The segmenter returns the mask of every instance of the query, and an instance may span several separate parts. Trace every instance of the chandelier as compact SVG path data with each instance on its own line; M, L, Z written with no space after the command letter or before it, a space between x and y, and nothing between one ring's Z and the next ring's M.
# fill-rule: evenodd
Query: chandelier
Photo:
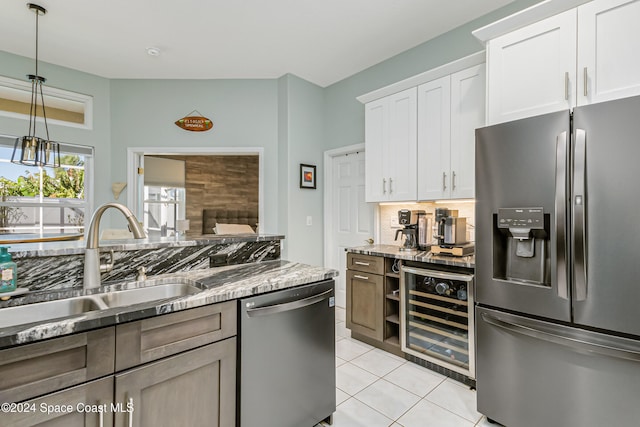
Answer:
M42 86L46 79L38 74L38 17L47 13L46 9L36 4L28 3L28 8L36 14L35 74L26 75L31 82L31 97L29 117L29 128L28 135L16 139L12 156L11 162L28 166L39 166L60 167L60 162L59 143L50 140L46 116ZM42 114L46 136L46 139L36 136L38 97L42 106Z

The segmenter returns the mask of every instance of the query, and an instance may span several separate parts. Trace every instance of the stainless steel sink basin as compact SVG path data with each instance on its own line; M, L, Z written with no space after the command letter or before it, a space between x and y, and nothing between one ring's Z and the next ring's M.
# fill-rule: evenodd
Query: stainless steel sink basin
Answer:
M99 295L108 307L118 307L165 299L191 295L201 292L201 289L192 285L184 283L168 283L133 289L112 292Z
M42 322L96 310L108 308L101 298L94 296L84 296L80 297L69 298L52 301L36 303L0 309L0 328L35 322Z
M44 322L93 311L126 306L184 296L193 295L203 290L189 283L185 280L180 280L173 283L156 284L148 283L144 287L62 299L52 301L33 303L19 306L3 308L0 309L0 329L7 327L36 322Z

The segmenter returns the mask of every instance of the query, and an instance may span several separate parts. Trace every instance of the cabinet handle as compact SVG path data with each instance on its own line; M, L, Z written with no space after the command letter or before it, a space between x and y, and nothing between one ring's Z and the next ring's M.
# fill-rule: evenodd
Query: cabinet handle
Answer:
M455 191L456 187L456 175L455 171L452 171L452 191Z
M357 275L352 276L357 279L365 280L368 281L369 279L369 277L367 276Z
M565 96L565 100L568 100L569 98L569 73L567 72L565 72L565 77L564 81L565 85L564 86Z
M447 187L446 186L446 172L443 172L442 184L442 188L444 192L445 191Z
M588 93L588 78L587 67L584 67L583 72L583 81L584 79L583 92L584 96L586 97Z
M128 427L133 427L133 414L134 400L131 396L128 400L129 405L128 405L127 410L127 414L128 424L127 422ZM130 407L132 409L129 411Z
M386 194L386 179L383 178L382 182L383 184L383 194Z
M370 263L366 262L359 261L355 261L354 264L364 266L370 266Z
M392 192L392 178L389 178L389 194L393 193Z

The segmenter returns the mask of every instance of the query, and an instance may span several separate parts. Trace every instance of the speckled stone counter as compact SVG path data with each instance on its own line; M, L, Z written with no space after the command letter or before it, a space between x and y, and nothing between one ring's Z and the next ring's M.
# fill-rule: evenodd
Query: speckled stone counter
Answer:
M121 307L89 312L52 321L0 328L0 348L17 345L107 326L215 303L297 286L337 277L338 271L308 265L279 260L248 264L228 266L157 276L144 282L126 282L115 284L92 290L72 290L53 292L39 292L0 303L0 310L4 307L62 298L120 290L166 283L188 283L203 289L198 293L193 295Z
M149 276L208 268L210 264L210 257L214 255L222 255L223 264L238 264L280 259L280 241L285 237L280 235L213 235L195 239L167 238L135 240L122 240L100 241L100 249L106 261L108 251L114 251L114 266L112 270L102 275L103 282L118 280L133 280L139 267L145 267ZM81 288L83 280L84 256L86 241L70 241L66 242L28 243L11 245L10 251L18 267L18 286L33 291Z
M348 252L367 255L378 256L428 263L453 266L467 268L475 268L475 254L460 257L435 254L428 251L417 251L413 252L405 251L400 251L399 246L389 245L367 245L365 246L353 247L345 249Z

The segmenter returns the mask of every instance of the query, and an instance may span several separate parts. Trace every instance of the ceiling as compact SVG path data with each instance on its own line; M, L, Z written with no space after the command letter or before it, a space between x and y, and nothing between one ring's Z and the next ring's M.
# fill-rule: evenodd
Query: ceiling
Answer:
M343 79L509 3L514 0L218 0L34 0L49 11L39 19L40 60L108 78L186 79L275 78L291 73L324 87ZM28 57L35 58L35 15L27 8L25 0L2 0L0 19L0 50ZM149 56L146 51L150 47L160 48L160 56Z

